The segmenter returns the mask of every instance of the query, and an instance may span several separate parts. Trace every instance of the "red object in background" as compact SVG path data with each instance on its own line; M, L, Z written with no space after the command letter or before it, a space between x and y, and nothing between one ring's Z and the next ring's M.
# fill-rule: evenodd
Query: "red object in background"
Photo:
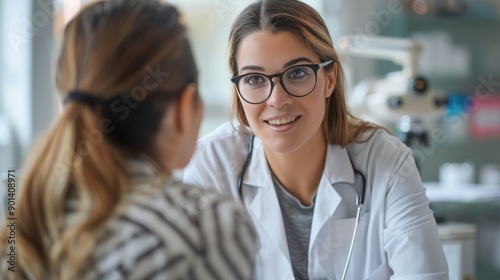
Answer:
M500 94L487 94L479 95L482 97L480 98L476 98L472 97L470 100L470 105L469 109L470 115L469 121L470 134L473 138L480 139L500 138Z

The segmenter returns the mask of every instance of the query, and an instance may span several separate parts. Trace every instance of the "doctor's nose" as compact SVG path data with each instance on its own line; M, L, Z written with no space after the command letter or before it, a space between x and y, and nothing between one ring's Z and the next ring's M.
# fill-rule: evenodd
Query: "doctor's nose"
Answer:
M287 93L281 84L279 78L277 78L277 77L273 79L274 87L273 87L270 95L266 102L268 106L271 106L276 108L280 108L284 106L285 105L290 104L294 101L293 100L292 96Z

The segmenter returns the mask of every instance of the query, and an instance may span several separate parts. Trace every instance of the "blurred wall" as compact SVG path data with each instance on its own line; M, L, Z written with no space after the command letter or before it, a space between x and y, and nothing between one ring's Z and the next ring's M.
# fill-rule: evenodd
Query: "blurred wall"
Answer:
M12 133L12 138L9 142L8 152L14 155L14 162L7 162L0 156L0 163L11 168L19 168L30 148L34 138L38 136L40 132L47 128L52 120L55 113L55 98L53 86L53 14L54 6L51 0L26 0L22 1L0 1L0 67L1 71L0 80L0 113L9 122ZM5 134L0 136L6 138Z

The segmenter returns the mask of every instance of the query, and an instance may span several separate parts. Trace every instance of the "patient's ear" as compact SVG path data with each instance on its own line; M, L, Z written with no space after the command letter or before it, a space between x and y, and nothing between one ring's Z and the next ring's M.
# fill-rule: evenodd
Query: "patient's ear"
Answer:
M193 129L193 127L199 127L199 122L201 122L202 107L201 106L201 101L197 91L197 85L193 83L185 87L179 98L176 103L176 119L175 124L176 128L179 133L184 134L189 131Z

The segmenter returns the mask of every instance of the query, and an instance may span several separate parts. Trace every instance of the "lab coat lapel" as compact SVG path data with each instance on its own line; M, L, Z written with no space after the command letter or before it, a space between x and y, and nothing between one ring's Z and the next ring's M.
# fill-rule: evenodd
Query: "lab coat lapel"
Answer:
M245 203L250 213L257 221L272 241L281 251L290 264L289 253L281 210L271 175L263 149L262 141L255 137L254 149L250 163L245 177L243 181L243 187L251 189L244 192L247 193L254 193L253 198L249 198L251 201L246 200Z
M341 200L340 196L331 185L329 180L324 175L321 180L317 191L316 198L315 207L312 224L310 240L310 244L309 249L313 245L319 232L323 226L333 214L337 208Z
M324 171L317 191L310 240L309 251L315 243L317 237L322 228L335 214L342 199L341 195L335 189L335 184L344 182L352 184L354 183L354 172L346 149L342 149L340 146L334 145L328 145Z

